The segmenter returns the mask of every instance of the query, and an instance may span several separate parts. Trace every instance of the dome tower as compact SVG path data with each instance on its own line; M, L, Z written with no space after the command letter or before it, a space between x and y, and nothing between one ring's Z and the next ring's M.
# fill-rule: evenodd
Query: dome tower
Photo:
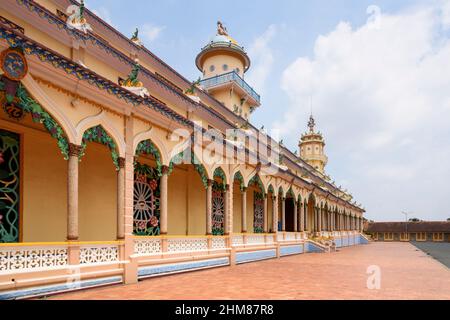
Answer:
M196 56L196 66L202 73L202 78L200 85L219 101L232 111L246 119L247 120L256 107L260 106L260 97L252 87L245 82L244 76L250 67L251 62L249 57L242 46L228 34L227 30L220 21L217 24L217 33L206 46L202 48L200 53Z
M299 143L300 155L301 158L321 173L325 175L325 167L328 161L328 159L324 152L325 142L323 137L320 132L315 132L315 120L311 114L308 124L309 132L303 134Z

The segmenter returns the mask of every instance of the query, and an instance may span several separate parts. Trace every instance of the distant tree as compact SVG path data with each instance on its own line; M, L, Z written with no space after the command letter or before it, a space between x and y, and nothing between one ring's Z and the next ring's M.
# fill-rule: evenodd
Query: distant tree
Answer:
M448 218L447 221L450 222L450 218Z
M409 222L420 222L421 220L417 218L413 218L409 219Z

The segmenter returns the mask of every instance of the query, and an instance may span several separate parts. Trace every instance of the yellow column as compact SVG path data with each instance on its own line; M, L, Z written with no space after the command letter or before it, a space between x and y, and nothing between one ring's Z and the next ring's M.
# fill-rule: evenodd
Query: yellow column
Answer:
M272 206L273 224L272 229L274 233L277 233L278 229L278 197L276 196L272 196Z
M298 207L297 202L294 198L294 232L297 232L298 230Z
M267 194L264 194L264 233L268 233L268 198Z
M138 267L137 258L130 257L134 254L134 237L133 233L134 211L134 161L135 151L133 148L134 136L133 129L134 125L132 117L126 117L125 122L125 140L126 144L124 173L125 177L124 200L124 222L125 244L120 248L121 254L121 259L128 261L128 263L124 264L124 283L127 284L137 283L137 277Z
M124 227L125 221L124 215L125 217L125 168L124 170L125 164L125 158L118 158L119 169L117 173L117 239L122 241L125 237L125 231Z
M228 185L228 210L228 229L226 233L229 235L233 233L233 214L234 208L233 210L234 196L233 183L229 184L231 185Z
M207 184L206 197L206 223L207 223L206 227L206 231L207 235L212 235L212 190L213 180L208 180Z
M162 176L161 174L160 185L160 231L161 235L166 235L168 231L168 183L169 167L167 166L163 166L161 170Z
M242 232L243 233L247 233L247 189L248 188L244 187L241 193L242 197L241 214Z
M227 184L225 187L224 197L225 201L224 206L224 234L227 235L229 234L229 202L230 186Z
M283 197L282 200L282 231L284 232L286 231L285 220L285 202L286 198Z
M322 232L322 208L318 208L318 232Z
M68 191L67 226L67 241L77 241L79 238L79 230L78 195L78 183L79 185L78 171L79 157L82 151L82 147L74 144L69 144L68 174Z

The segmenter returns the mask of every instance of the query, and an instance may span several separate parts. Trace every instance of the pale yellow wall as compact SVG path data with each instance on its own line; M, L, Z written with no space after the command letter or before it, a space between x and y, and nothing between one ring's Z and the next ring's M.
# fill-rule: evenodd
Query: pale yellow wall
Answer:
M189 235L206 235L206 190L197 171L191 166L181 165L175 167L172 173L169 177L168 196L168 231L169 235L185 235L187 229Z
M247 232L250 233L254 233L254 223L253 225L254 219L254 192L259 190L252 186L247 189Z
M270 193L266 196L268 197L267 200L268 205L267 206L267 211L268 223L267 221L268 229L269 231L273 229L273 211L272 194Z
M79 229L81 241L92 241L115 240L117 236L116 232L117 218L117 173L111 157L111 153L107 147L96 143L88 143L85 155L79 165Z
M236 57L224 54L219 54L217 55L211 56L205 59L203 66L204 78L209 78L218 75L231 72L237 68L240 70L238 73L242 78L243 76L244 66L241 60ZM224 63L228 65L228 70L224 71L223 67ZM215 70L211 72L210 69L211 64L215 66Z
M234 196L233 203L233 232L236 233L241 233L242 231L242 215L241 217L242 209L242 196L239 183L234 183L233 190L233 198Z
M23 215L22 219L23 227L22 233L23 237L22 242L47 242L66 241L67 193L67 163L62 156L55 139L45 132L29 129L22 126L19 130L23 132L23 179L22 183L23 191Z
M188 225L190 235L206 235L206 190L202 182L199 174L195 170L192 166L189 169L189 176L187 190L188 188L188 197L189 201L188 205L189 223L189 227Z
M187 230L187 211L188 201L187 197L188 173L185 168L175 167L168 180L168 235L185 235Z

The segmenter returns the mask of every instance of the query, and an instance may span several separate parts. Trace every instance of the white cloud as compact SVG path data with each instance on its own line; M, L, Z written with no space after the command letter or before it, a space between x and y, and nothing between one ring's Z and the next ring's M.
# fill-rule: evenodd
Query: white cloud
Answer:
M113 26L114 26L109 9L108 9L105 7L100 7L96 9L92 9L92 12L99 17L109 24Z
M338 182L345 178L358 201L366 205L369 217L384 220L397 220L402 218L396 214L405 209L414 211L416 215L431 219L445 219L450 217L450 188L447 180L450 176L450 40L441 30L450 25L450 0L445 0L434 6L424 6L412 8L394 15L382 13L375 28L371 20L356 29L346 22L339 23L333 31L316 39L313 58L299 57L284 71L281 86L291 100L282 119L274 124L292 144L296 143L301 132L305 130L309 109L309 98L313 95L314 111L319 128L324 132L330 157L329 169Z
M253 65L247 77L247 82L252 84L255 88L261 95L264 89L265 83L272 70L274 59L273 53L270 47L270 43L277 33L277 26L272 24L267 28L265 32L254 40L250 47L248 51L249 55L252 57L252 61Z
M143 40L147 40L148 42L152 42L156 40L160 35L161 33L165 28L165 26L156 26L152 24L145 24L140 29L140 33L142 36Z

